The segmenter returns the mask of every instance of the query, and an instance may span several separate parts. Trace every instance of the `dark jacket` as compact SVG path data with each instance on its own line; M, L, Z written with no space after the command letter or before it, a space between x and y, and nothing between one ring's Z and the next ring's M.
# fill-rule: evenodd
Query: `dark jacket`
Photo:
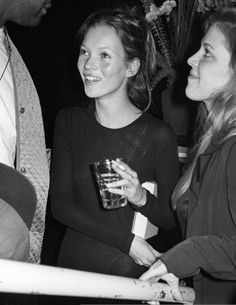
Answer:
M219 304L236 303L236 137L234 136L221 145L217 145L211 144L205 152L199 158L197 162L190 187L178 202L177 211L184 235L186 240L179 244L163 255L162 260L166 265L169 272L173 273L180 278L184 278L193 276L193 281L196 294L196 298L195 303L206 304Z

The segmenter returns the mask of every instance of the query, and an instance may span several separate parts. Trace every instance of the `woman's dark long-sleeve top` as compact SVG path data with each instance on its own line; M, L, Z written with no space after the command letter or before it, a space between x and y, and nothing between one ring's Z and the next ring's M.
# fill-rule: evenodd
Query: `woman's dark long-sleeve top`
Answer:
M221 145L210 145L206 151L199 158L195 170L190 188L183 196L178 203L178 213L186 239L186 240L176 246L167 252L162 257L162 261L166 264L168 271L181 278L193 276L197 298L196 303L206 304L213 303L221 304L236 303L236 137L234 136Z
M101 241L128 253L134 236L131 231L134 209L130 204L123 208L107 211L102 208L93 175L92 163L105 158L112 158L123 157L128 165L137 172L141 183L148 181L158 181L158 198L148 192L146 205L138 210L146 216L156 225L168 230L175 226L175 218L170 205L170 195L178 179L178 163L176 139L172 129L166 124L145 113L132 123L123 128L113 129L106 128L97 122L94 115L94 107L91 106L87 108L71 107L60 111L56 121L51 176L51 199L53 215L61 222L74 231L78 231L94 239Z

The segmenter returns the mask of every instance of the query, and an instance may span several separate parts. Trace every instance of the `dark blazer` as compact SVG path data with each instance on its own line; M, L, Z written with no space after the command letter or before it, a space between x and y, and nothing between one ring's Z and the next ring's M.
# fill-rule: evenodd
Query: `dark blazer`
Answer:
M186 240L176 246L162 256L162 261L166 264L168 271L173 273L180 278L193 277L193 281L196 294L196 299L195 303L206 304L223 304L236 303L236 136L233 136L222 144L218 145L211 144L207 149L204 154L200 155L197 162L190 187L178 202L177 211L184 235Z

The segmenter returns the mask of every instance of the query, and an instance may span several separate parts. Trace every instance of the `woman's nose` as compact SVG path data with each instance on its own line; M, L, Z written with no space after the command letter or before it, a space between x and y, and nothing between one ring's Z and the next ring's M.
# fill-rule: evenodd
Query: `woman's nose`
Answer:
M195 53L195 54L188 58L187 62L191 67L195 66L195 68L198 64L199 58L198 60L199 56L199 51Z
M97 62L95 58L93 57L95 56L89 56L86 61L85 64L85 69L96 69L97 67Z

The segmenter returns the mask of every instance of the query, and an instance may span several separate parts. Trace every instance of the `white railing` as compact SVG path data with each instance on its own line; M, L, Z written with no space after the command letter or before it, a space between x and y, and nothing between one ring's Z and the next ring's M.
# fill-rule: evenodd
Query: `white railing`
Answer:
M138 279L107 275L89 272L80 271L48 266L31 264L7 260L0 259L0 292L32 294L38 294L85 297L93 298L114 299L167 302L174 302L170 287L166 284L138 280ZM181 291L183 298L183 303L193 303L195 296L193 289L186 287L181 287Z

